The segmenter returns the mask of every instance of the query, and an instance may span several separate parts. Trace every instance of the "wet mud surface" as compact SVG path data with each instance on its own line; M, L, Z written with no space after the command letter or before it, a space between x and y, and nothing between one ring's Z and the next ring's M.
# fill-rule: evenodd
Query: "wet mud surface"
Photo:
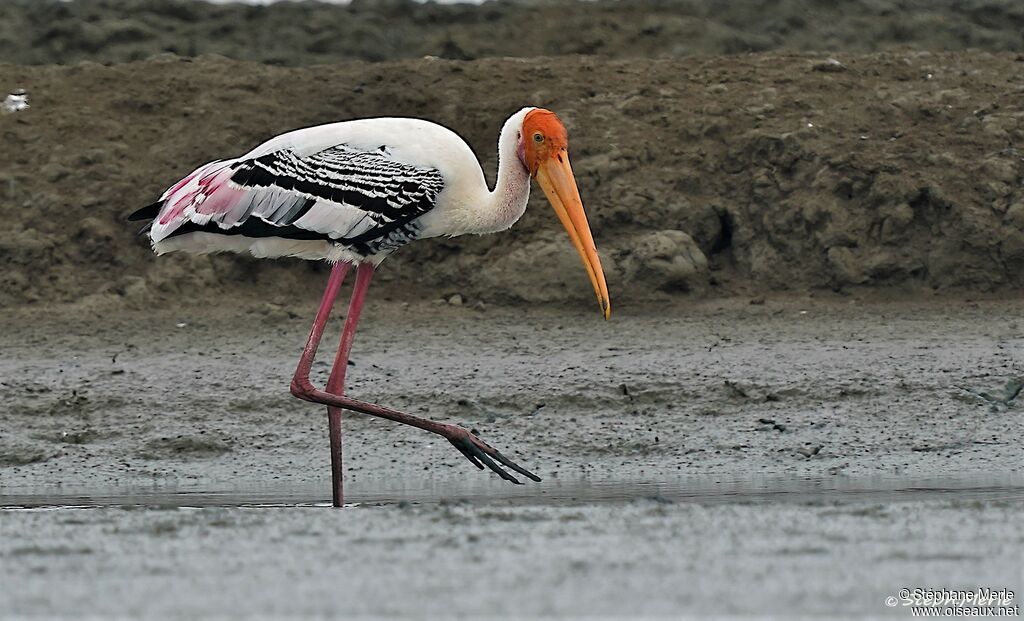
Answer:
M1021 380L1024 370L1024 331L1017 301L926 301L882 303L835 296L828 299L727 300L621 311L608 323L584 311L489 307L483 310L426 303L409 305L370 302L353 356L348 394L421 415L464 424L543 477L577 475L642 478L651 472L685 474L904 475L1017 471L1023 466ZM12 311L4 337L0 387L8 426L2 435L5 486L41 480L95 486L187 481L323 481L324 418L318 407L294 400L287 389L316 300L307 303L268 309L265 302L250 299L233 308L203 306L105 317L81 310L63 319ZM380 420L355 415L346 422L348 471L353 487L364 474L484 477L442 440ZM322 352L313 373L325 377L330 353Z
M610 324L567 310L370 303L354 353L350 395L477 428L482 436L544 477L544 483L514 487L467 464L446 442L357 414L345 418L347 489L354 505L339 513L329 509L325 417L318 407L292 400L286 387L316 300L268 311L263 300L243 300L234 308L203 306L106 317L79 308L40 316L14 310L2 335L3 465L1 469L3 608L23 614L295 614L559 616L569 614L633 616L781 613L886 615L883 599L903 586L1019 585L1022 513L1024 335L1017 300L888 301L834 296L827 298L740 299L624 310Z
M3 525L0 604L13 615L116 616L183 618L250 615L304 617L365 615L374 618L557 618L587 616L606 618L701 618L774 614L903 618L907 610L887 610L882 602L904 585L972 586L994 584L1019 590L1024 479L1005 477L997 481L984 478L955 481L953 487L929 489L916 480L910 493L889 488L870 494L870 482L854 495L835 494L828 484L789 482L789 491L804 492L789 500L735 493L741 482L704 480L703 490L720 489L720 502L634 494L612 499L549 503L540 495L511 502L498 493L461 498L349 506L340 512L324 506L214 504L194 509L188 496L176 495L179 504L160 504L154 494L123 498L126 504L101 507L0 508Z

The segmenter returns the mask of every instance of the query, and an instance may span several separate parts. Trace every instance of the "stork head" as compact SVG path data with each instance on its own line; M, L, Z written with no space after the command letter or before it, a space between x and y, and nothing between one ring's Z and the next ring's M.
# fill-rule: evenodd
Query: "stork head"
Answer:
M533 108L523 118L518 151L520 160L542 189L567 232L582 260L600 304L604 319L610 318L610 301L604 274L568 157L568 140L566 128L554 113L545 109Z

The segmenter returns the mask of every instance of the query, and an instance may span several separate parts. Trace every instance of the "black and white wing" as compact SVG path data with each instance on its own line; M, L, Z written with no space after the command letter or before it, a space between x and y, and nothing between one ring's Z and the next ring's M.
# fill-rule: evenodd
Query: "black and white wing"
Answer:
M391 157L385 145L369 151L340 143L305 156L287 148L247 159L213 162L202 167L168 190L154 207L158 208L149 232L156 246L192 233L242 236L246 239L267 239L326 242L333 247L341 246L358 257L386 254L415 238L419 230L417 220L434 208L445 181L438 169L400 162Z

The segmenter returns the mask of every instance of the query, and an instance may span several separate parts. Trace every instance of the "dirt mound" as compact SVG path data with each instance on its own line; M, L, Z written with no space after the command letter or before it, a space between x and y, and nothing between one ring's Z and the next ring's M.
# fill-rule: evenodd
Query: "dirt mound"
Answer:
M723 2L688 0L603 0L581 3L571 0L548 2L488 2L481 5L424 4L408 0L357 1L345 6L308 2L283 2L269 6L215 5L189 0L5 0L0 6L0 58L17 63L71 63L82 60L125 62L164 52L190 56L215 53L238 59L289 65L329 63L352 59L375 61L434 56L464 60L491 57L534 57L543 55L594 54L618 58L724 54L772 51L816 51L875 52L899 47L936 51L975 49L998 51L1024 51L1024 6L1016 0L961 0L955 3L926 0L857 0L837 3L823 0L746 0Z
M140 305L158 299L217 295L234 286L274 300L322 287L323 266L232 257L154 257L124 216L202 162L243 152L270 136L297 127L362 116L409 115L431 118L459 130L481 156L488 178L494 180L496 134L507 115L528 103L557 110L569 126L574 163L615 302L631 302L687 291L706 294L763 290L886 286L993 290L1024 287L1024 161L1016 146L1024 140L1024 64L1013 54L970 53L841 55L833 62L818 56L765 54L741 57L614 61L591 57L524 60L352 62L330 67L282 68L210 57L193 62L169 56L129 65L53 67L0 65L0 85L28 89L32 108L0 117L4 165L0 171L0 304L75 300L92 294ZM460 293L473 301L588 299L592 295L581 265L538 191L525 217L512 231L501 235L416 242L386 262L378 286L393 297Z

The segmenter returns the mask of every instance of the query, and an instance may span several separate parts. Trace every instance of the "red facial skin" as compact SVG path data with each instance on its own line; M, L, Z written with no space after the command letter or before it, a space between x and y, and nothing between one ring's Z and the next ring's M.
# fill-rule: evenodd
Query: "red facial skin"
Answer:
M519 147L519 157L531 176L535 176L541 163L552 158L558 158L560 162L562 155L566 153L568 144L567 132L564 126L555 114L549 110L537 108L528 112L523 121Z

